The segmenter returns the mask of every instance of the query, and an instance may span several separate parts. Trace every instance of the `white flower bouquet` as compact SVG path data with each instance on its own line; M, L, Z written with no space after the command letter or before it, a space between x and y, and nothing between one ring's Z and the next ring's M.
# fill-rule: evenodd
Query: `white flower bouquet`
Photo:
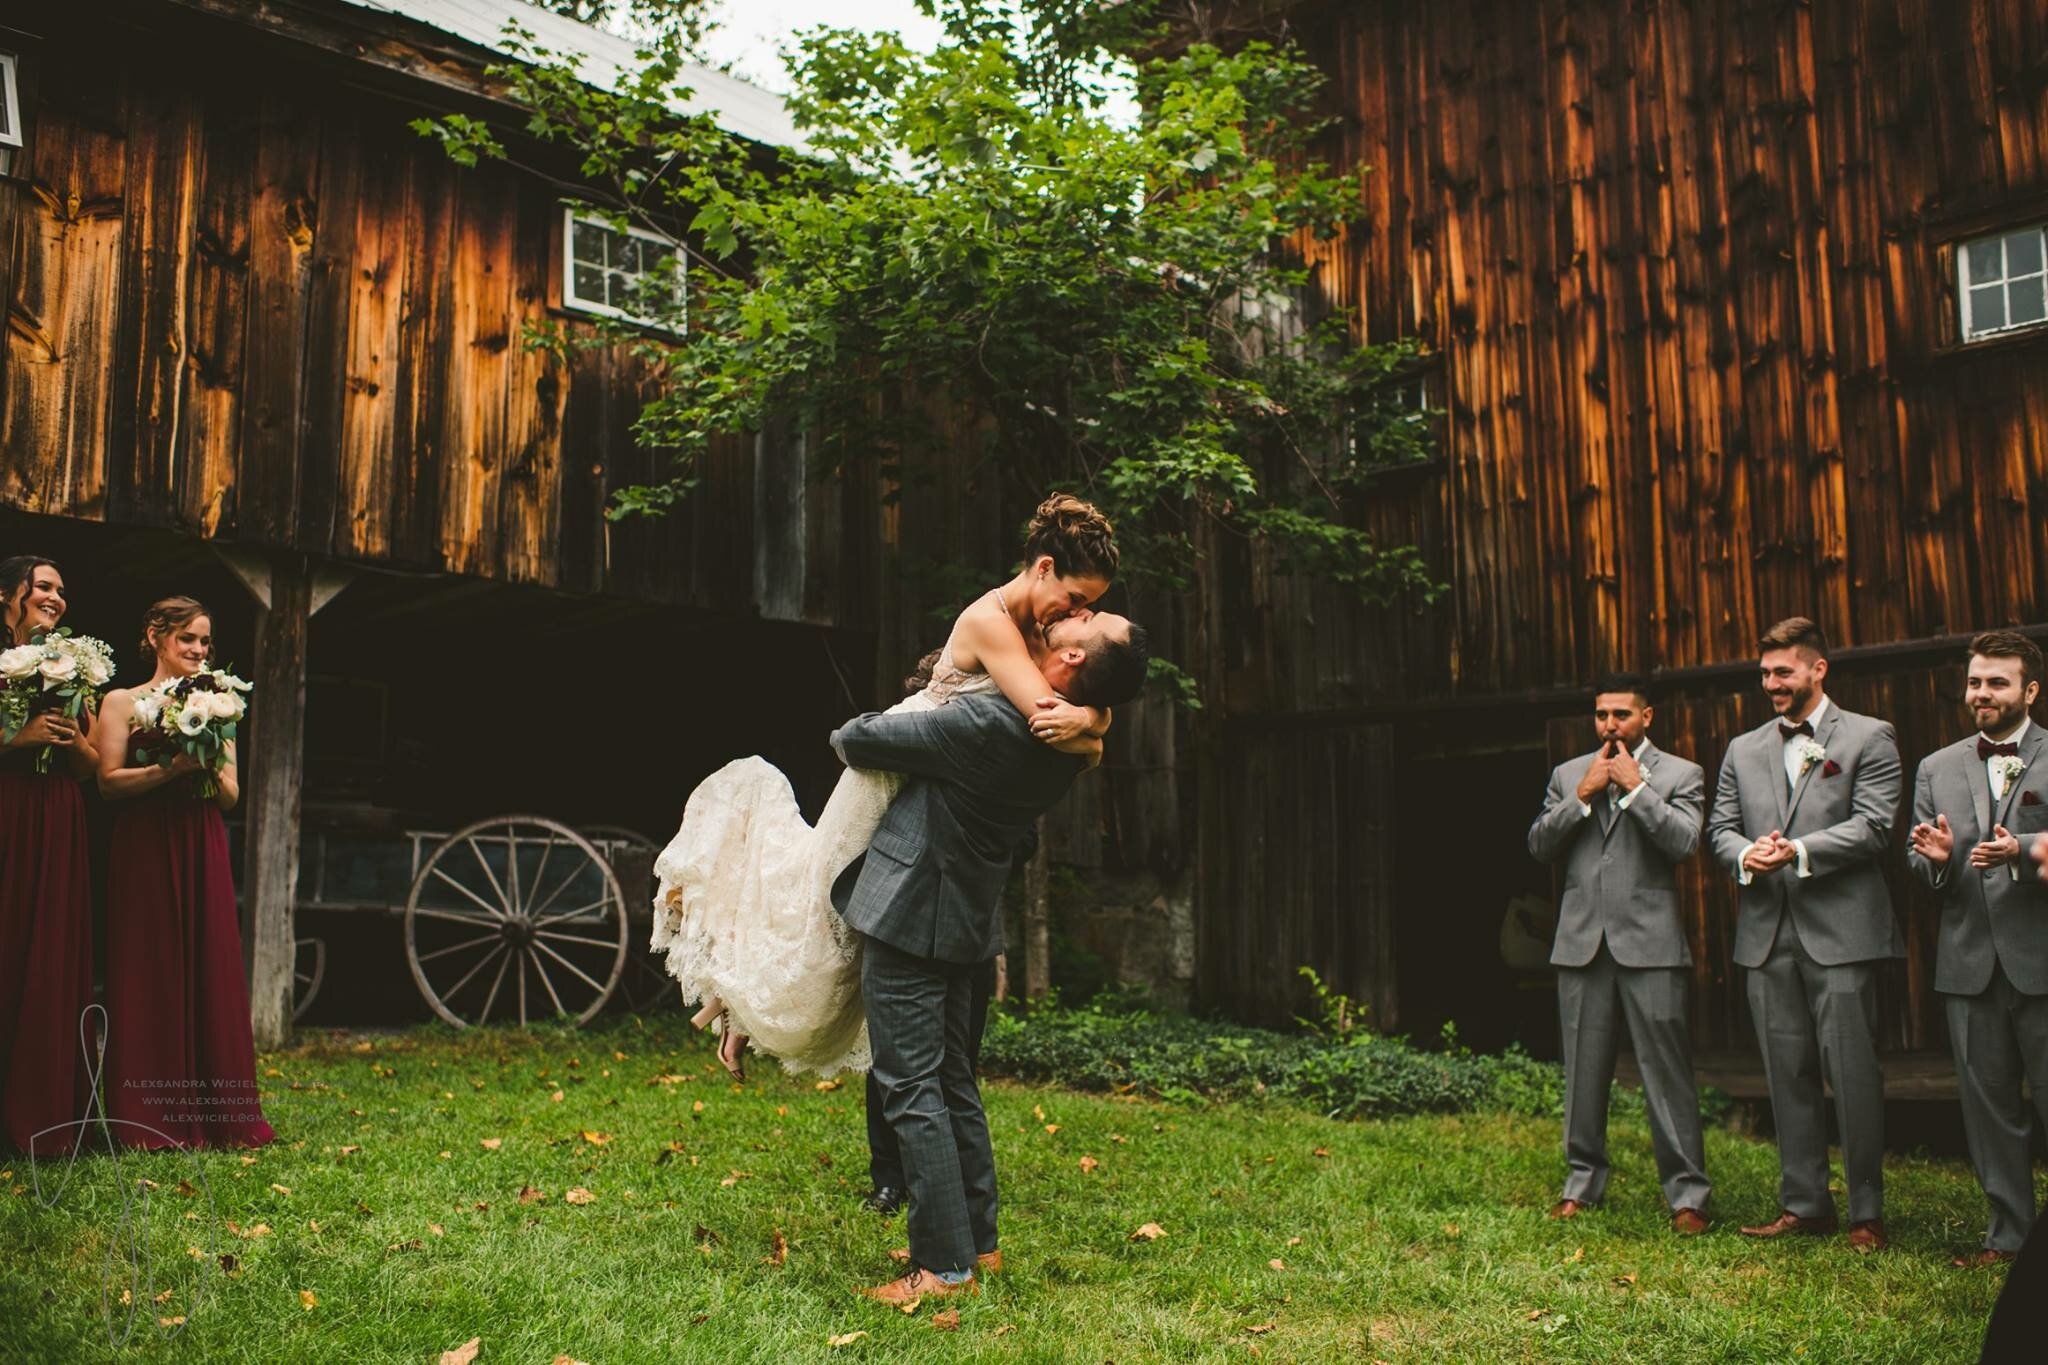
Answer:
M0 651L0 741L12 741L37 714L54 712L75 721L90 704L95 704L114 673L114 661L112 647L95 638L75 635L65 627L37 635L31 642ZM35 762L36 772L48 772L54 748L44 745Z
M137 760L169 769L179 754L190 754L204 766L198 796L207 799L219 793L215 776L226 763L228 744L235 739L238 723L247 711L244 696L252 690L251 684L222 669L204 668L193 674L171 680L135 696L132 728L149 736L136 751Z

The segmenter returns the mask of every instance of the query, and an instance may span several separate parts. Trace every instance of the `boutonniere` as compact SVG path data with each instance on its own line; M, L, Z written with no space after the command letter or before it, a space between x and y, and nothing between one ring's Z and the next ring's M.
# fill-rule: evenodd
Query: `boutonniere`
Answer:
M1827 760L1822 769L1822 778L1831 778L1839 774L1842 770L1839 764L1832 760Z
M1999 776L2000 791L2008 791L2027 765L2017 755L2000 754L1992 756L1993 771Z
M1803 736L1796 741L1795 752L1799 760L1800 770L1802 775L1815 765L1826 760L1826 753L1824 747L1811 737Z
M2032 806L2042 804L2042 799L2033 790L2026 790L2022 792L2020 803L2023 806Z

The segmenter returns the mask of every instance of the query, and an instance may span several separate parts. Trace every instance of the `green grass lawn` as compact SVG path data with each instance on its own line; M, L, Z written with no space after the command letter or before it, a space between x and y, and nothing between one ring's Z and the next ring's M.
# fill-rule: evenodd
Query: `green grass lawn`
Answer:
M266 1106L281 1140L261 1152L87 1159L49 1208L17 1158L0 1197L0 1360L430 1361L478 1336L481 1362L869 1359L909 1360L1868 1361L1971 1360L2002 1276L1951 1271L1947 1257L1980 1235L1984 1202L1962 1163L1901 1158L1888 1166L1892 1253L1861 1258L1836 1239L1757 1246L1733 1228L1775 1212L1772 1147L1724 1130L1708 1133L1719 1222L1696 1242L1668 1234L1644 1129L1616 1122L1616 1175L1606 1210L1565 1225L1544 1220L1562 1171L1554 1123L1487 1115L1337 1123L1288 1105L1162 1105L992 1082L987 1091L1002 1183L1005 1274L960 1310L957 1330L866 1303L850 1291L888 1277L904 1223L864 1213L865 1141L858 1077L830 1092L763 1067L744 1088L726 1082L703 1043L674 1016L580 1033L422 1030L373 1042L324 1037L263 1059ZM125 1224L122 1189L143 1176L157 1182ZM157 1319L183 1315L182 1332L167 1338ZM127 1278L147 1250L147 1278ZM1148 1222L1165 1236L1131 1239Z

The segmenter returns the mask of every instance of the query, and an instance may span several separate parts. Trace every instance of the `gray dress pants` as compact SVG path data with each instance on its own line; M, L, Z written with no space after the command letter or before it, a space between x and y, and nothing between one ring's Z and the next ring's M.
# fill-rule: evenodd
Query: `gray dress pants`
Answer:
M2022 1096L2022 1078L2031 1091L2034 1109L2048 1125L2048 996L2029 996L2014 989L2000 964L1996 966L1986 991L1971 996L1947 995L1943 997L1956 1065L1967 1141L1972 1163L1991 1208L1985 1246L1996 1251L2018 1251L2036 1219L2029 1110Z

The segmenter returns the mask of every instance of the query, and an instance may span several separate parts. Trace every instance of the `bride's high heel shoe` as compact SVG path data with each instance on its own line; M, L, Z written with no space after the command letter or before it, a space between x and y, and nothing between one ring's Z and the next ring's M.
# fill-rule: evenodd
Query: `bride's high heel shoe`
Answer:
M737 1082L746 1080L742 1061L748 1037L734 1029L721 999L714 995L708 995L701 1008L692 1018L692 1026L700 1030L709 1027L714 1020L723 1019L717 1055L720 1063Z

